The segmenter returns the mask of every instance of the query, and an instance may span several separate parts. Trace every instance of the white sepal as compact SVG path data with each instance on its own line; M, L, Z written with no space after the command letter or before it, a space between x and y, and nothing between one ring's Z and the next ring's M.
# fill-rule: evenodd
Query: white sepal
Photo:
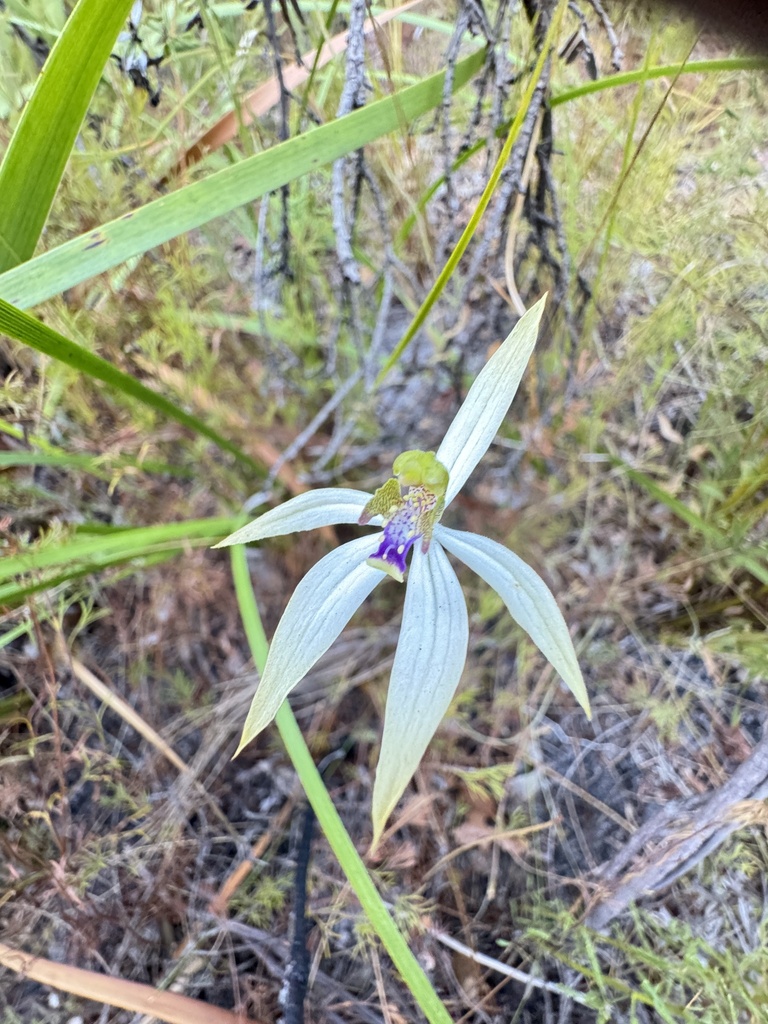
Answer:
M497 592L504 602L513 618L529 635L572 692L587 715L591 717L589 699L567 626L554 597L547 586L531 567L501 544L477 534L450 529L439 525L435 529L434 537Z
M372 811L375 846L391 813L416 769L430 741L446 712L457 688L465 662L468 642L468 621L465 601L459 583L444 551L434 540L426 556L417 545L410 567L400 636L390 678L381 751L376 772Z
M449 427L435 457L447 468L450 476L446 497L446 506L453 500L495 437L514 397L536 342L538 330L546 299L545 294L517 323L508 337L485 365L471 386L466 398Z
M237 753L272 721L282 702L339 635L353 614L380 581L385 578L385 574L366 565L365 560L377 546L380 535L374 534L350 542L335 549L318 562L300 581L289 602L273 636L264 672L250 707Z
M332 525L357 523L362 512L371 496L365 492L347 488L323 488L302 493L260 516L215 545L216 548L246 543L271 537Z

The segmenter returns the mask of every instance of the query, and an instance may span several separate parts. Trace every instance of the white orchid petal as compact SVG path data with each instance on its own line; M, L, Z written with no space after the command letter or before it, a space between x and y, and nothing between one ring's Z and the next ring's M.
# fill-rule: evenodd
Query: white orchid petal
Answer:
M262 677L248 713L238 752L271 722L285 698L337 638L353 614L380 581L385 578L385 573L365 565L365 560L376 547L379 535L369 535L336 548L317 563L302 579L295 590L275 631Z
M262 515L215 545L219 548L331 525L357 523L362 512L371 496L365 492L347 488L323 488L302 493Z
M435 530L435 538L479 576L500 595L513 618L529 635L536 645L562 678L588 716L591 717L589 698L568 629L555 599L547 586L531 567L501 544L477 534L449 529L440 525Z
M401 631L389 684L381 751L376 772L372 810L375 846L390 814L418 766L423 754L446 712L458 685L465 662L468 642L468 621L465 601L458 581L445 553L434 540L427 555L416 547L409 572Z
M536 342L539 325L544 309L546 294L519 320L507 338L482 369L470 388L466 398L449 428L436 454L437 459L445 466L450 475L446 498L446 505L452 501L494 439L514 397Z

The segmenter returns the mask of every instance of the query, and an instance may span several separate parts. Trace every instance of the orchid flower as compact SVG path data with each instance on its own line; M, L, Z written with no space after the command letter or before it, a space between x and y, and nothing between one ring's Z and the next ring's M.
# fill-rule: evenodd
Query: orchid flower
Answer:
M374 846L446 712L458 686L467 655L469 629L466 602L445 550L466 564L500 595L513 618L528 634L589 715L589 700L567 627L549 588L524 561L500 544L486 537L445 527L439 521L494 438L508 410L536 341L546 295L519 320L512 332L481 370L436 452L407 451L395 458L392 477L372 495L353 489L319 489L296 496L240 529L216 546L228 546L335 524L373 524L384 529L340 546L320 560L298 584L275 631L265 668L248 714L238 752L271 722L282 702L332 644L358 608L377 585L390 577L401 583L408 573L401 630L390 678L382 740L373 793ZM414 549L409 569L405 558Z

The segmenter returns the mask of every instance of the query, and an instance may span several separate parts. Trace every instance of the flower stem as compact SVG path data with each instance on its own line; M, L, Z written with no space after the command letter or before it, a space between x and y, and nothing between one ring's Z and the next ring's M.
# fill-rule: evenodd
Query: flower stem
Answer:
M328 841L362 907L370 923L425 1016L430 1024L451 1024L451 1018L388 911L364 863L345 828L317 769L287 700L278 711L275 721L282 739L308 799ZM233 578L241 617L254 661L260 673L264 670L268 647L249 576L245 548L238 544L230 548Z

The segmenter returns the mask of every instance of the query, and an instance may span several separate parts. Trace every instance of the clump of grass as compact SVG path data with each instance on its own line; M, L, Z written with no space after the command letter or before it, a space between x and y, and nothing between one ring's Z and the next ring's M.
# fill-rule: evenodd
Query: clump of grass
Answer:
M515 943L516 959L531 964L543 956L555 960L570 980L580 977L587 979L596 1020L611 1020L617 1015L629 1021L643 1021L651 1012L655 1019L685 1022L702 1021L711 1024L724 1019L735 1022L761 1012L760 980L765 958L759 945L757 921L745 947L743 930L733 921L718 929L719 934L707 935L699 923L665 912L633 912L629 927L619 936L601 937L582 927L565 906L540 903L531 918L528 905L521 905L520 939ZM726 871L730 882L742 891L748 878L731 874L727 863L719 862L717 873L720 884ZM723 917L730 917L722 906Z

